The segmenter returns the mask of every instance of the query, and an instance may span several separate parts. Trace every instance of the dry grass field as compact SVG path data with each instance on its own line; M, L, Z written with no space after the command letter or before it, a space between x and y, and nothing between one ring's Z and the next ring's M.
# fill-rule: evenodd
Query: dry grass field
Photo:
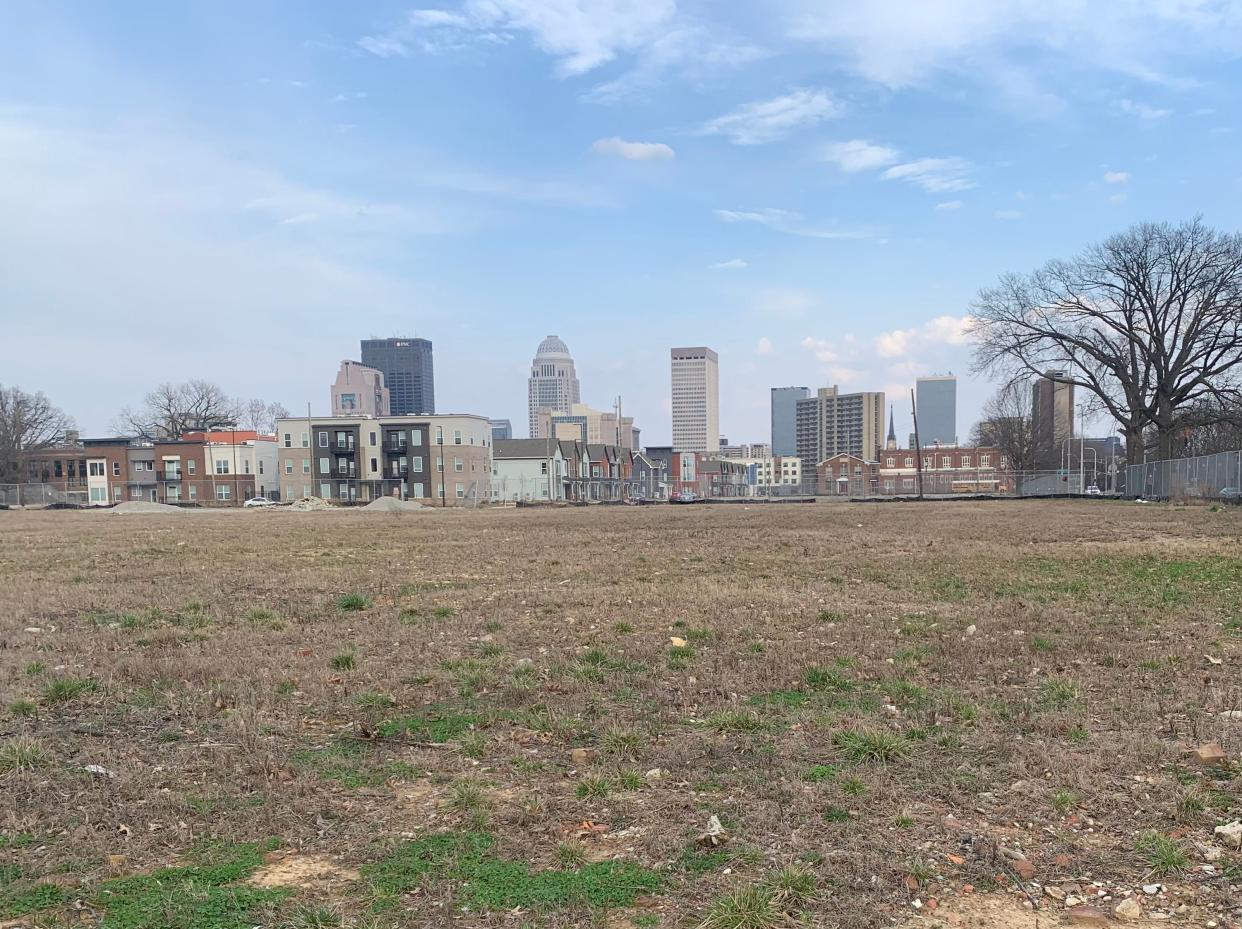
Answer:
M1215 830L1242 815L1242 511L1092 501L519 510L403 514L243 512L121 516L105 512L0 512L0 925L200 929L351 927L551 927L1046 926L1139 914L1190 926L1236 926L1242 901L1242 853Z

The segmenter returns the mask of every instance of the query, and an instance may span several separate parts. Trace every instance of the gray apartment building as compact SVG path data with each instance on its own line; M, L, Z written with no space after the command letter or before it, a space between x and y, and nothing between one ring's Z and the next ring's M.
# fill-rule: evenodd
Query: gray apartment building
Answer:
M771 443L770 454L776 456L794 456L796 451L796 433L797 401L809 398L809 390L805 387L773 387L771 391Z
M827 458L844 453L854 455L869 461L875 460L884 437L884 392L839 393L839 389L834 386L820 388L815 396L797 401L795 428L797 457L801 458L804 468L813 467Z
M956 375L919 376L916 381L916 404L919 438L924 447L937 444L947 446L957 444L956 414Z
M427 415L435 413L435 398L432 342L426 339L395 337L379 339L365 339L361 341L361 365L380 371L384 376L384 385L389 393L389 414L394 415Z

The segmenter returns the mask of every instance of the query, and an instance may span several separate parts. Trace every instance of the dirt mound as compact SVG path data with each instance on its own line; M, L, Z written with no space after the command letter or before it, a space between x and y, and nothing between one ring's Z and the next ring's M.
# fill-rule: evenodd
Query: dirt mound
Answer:
M392 496L384 496L374 500L362 507L363 510L375 512L384 512L399 513L424 509L424 506L416 501L404 501Z
M146 501L125 501L112 508L111 512L118 515L133 514L173 513L182 514L184 510L176 506Z
M317 511L330 509L330 506L324 499L313 496L308 496L297 500L290 505L290 509L298 511Z
M337 883L358 880L361 875L356 870L339 865L326 856L293 854L286 856L270 856L268 862L251 877L250 882L261 887L282 887L323 888Z

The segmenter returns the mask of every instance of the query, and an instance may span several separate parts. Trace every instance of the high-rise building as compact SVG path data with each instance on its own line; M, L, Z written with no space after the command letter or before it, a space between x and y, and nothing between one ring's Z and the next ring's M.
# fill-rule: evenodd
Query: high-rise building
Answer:
M1066 440L1074 436L1074 385L1065 381L1065 371L1049 370L1035 381L1032 388L1032 424L1036 469L1054 469L1060 466L1062 446Z
M435 413L435 403L432 341L420 338L382 338L361 340L361 361L363 365L382 371L390 397L390 415L427 415Z
M589 444L615 445L630 450L638 449L637 438L639 431L634 425L634 417L622 416L618 419L616 411L604 411L593 409L588 404L574 403L567 412L559 413L547 408L538 409L538 437L574 440Z
M920 376L916 381L916 409L918 420L919 439L924 446L936 444L947 446L957 444L956 419L956 394L957 380L955 375Z
M333 416L390 416L390 391L386 388L383 372L352 360L343 360L334 383L331 388L331 410Z
M497 441L512 439L512 426L509 419L490 419L489 423L491 430L493 444Z
M573 405L580 402L580 387L573 360L565 343L557 335L549 335L539 345L531 366L531 373L528 384L529 437L534 438L547 438L540 432L539 413L540 409L549 409L556 413L568 413Z
M716 352L704 346L671 348L671 399L673 448L679 451L718 454L720 445L718 356Z
M867 392L840 394L837 386L819 388L816 395L796 402L796 452L807 468L837 454L847 453L868 460L875 460L881 445L884 433L883 418L884 392Z
M796 450L796 418L797 402L810 396L807 387L773 387L771 391L771 454L777 456L793 456Z

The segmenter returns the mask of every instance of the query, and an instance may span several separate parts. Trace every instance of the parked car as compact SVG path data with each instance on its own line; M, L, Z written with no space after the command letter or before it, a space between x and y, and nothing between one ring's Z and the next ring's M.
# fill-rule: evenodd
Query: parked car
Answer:
M1092 484L1087 487L1085 491L1086 495L1095 496L1102 495L1102 491L1096 484Z
M243 502L244 507L263 507L275 505L273 501L261 496L257 496Z
M1219 496L1221 500L1235 503L1242 502L1242 491L1237 487L1230 486L1221 489Z

